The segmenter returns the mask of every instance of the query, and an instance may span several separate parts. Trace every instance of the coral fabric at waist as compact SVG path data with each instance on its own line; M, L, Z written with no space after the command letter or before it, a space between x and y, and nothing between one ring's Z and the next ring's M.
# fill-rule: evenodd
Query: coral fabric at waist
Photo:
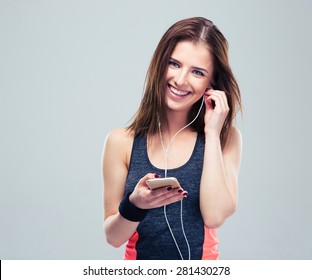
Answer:
M204 240L203 247L202 260L217 260L219 257L219 250L217 246L217 245L219 241L217 237L217 229L210 229L206 227L204 227ZM124 260L136 260L137 258L136 244L139 238L139 235L137 231L136 231L129 240L126 246L125 254L124 256Z

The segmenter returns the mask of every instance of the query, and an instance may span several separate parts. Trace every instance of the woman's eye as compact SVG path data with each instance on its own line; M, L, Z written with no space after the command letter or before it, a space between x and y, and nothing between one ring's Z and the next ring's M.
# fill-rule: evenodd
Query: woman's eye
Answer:
M204 76L203 72L196 70L194 70L193 73L198 76Z
M177 64L177 63L173 61L169 61L169 65L175 68L179 68L179 64Z

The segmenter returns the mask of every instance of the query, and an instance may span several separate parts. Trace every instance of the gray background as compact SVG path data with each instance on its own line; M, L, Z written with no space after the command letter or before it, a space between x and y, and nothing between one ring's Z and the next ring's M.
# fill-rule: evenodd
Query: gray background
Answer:
M107 133L114 128L125 126L136 110L140 102L146 70L155 47L165 30L176 21L186 17L203 16L213 20L229 40L231 65L241 87L244 106L244 116L238 118L238 125L242 132L244 140L243 160L240 177L239 209L219 230L221 259L312 259L311 150L311 66L312 32L312 1L182 1L119 1L72 1L68 0L40 1L18 1L0 0L0 235L0 259L121 259L124 249L115 249L106 244L102 231L102 191L100 165L103 142Z

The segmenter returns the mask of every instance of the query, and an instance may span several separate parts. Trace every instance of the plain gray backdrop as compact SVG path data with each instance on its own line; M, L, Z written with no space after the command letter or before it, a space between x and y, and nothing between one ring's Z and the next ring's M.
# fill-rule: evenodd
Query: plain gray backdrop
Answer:
M243 158L239 182L239 205L237 211L219 230L221 259L312 259L312 233L311 134L311 95L312 1L224 1L174 0L143 1L66 0L36 1L0 0L0 259L122 259L123 248L115 249L106 243L102 229L103 213L102 208L101 155L105 135L114 128L126 126L139 106L147 67L157 44L165 30L176 21L187 17L202 16L213 20L229 41L231 66L240 85L245 115L238 117L237 124L243 134Z

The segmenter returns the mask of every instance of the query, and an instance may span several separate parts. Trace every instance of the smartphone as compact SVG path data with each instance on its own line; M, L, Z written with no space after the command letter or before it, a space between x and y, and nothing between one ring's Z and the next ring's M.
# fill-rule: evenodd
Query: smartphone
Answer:
M179 182L178 181L175 177L169 177L165 178L160 178L150 179L146 181L147 184L150 189L152 190L164 187L168 187L170 186L173 188L179 188L181 187Z

